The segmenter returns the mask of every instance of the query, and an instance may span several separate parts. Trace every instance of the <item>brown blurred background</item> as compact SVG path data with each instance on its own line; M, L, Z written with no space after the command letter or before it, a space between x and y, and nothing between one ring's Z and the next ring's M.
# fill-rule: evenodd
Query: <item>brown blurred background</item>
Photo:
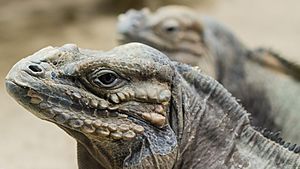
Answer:
M84 48L107 50L117 45L116 25L117 14L131 7L139 8L143 6L149 6L153 9L164 4L180 2L175 0L156 1L136 0L72 0L67 1L59 0L0 0L0 115L0 169L77 169L75 141L60 129L52 124L38 119L21 107L6 94L4 84L4 79L11 66L23 57L27 56L45 46L59 46L66 43L75 43ZM300 43L300 0L294 0L277 1L271 0L253 0L249 1L243 0L190 0L184 2L203 14L213 16L233 30L244 43L250 47L260 46L271 47L285 56L299 63Z

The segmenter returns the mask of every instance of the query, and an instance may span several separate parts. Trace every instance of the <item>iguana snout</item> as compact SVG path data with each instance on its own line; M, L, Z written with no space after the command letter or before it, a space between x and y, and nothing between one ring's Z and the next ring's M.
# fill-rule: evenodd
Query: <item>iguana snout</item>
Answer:
M13 96L17 101L28 109L35 110L32 112L36 112L41 111L43 106L39 106L47 102L47 99L52 99L46 94L50 92L49 87L43 84L43 79L51 78L55 74L49 74L53 69L50 64L49 64L44 61L44 57L40 57L37 55L33 55L23 59L16 63L10 71L6 77L6 87L9 94ZM39 118L47 119L46 115L47 116L51 116L49 112L41 114L39 113L35 113ZM48 47L36 53L42 54L48 51L52 51L55 49L52 47Z
M144 8L144 9L140 11L136 10L130 10L124 14L119 15L118 19L119 21L117 28L119 33L124 34L124 36L134 37L135 31L140 30L141 26L145 26L143 20L146 19L146 14L149 14L149 10L146 8Z

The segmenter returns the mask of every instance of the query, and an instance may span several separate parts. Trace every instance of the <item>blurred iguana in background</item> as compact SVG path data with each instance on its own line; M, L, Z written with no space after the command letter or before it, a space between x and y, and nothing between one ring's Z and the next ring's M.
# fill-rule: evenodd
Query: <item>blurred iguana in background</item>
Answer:
M205 16L201 16L190 8L181 6L167 6L158 9L157 11L152 13L148 9L136 10L131 10L119 16L118 28L118 32L121 36L121 43L132 42L139 42L147 44L160 50L173 60L198 66L208 74L216 79L222 84L240 101L247 111L252 113L252 125L282 130L284 136L291 140L300 143L300 111L300 88L299 84L300 74L300 67L285 59L275 52L271 50L262 48L253 49L248 49L233 33L220 23L209 17Z

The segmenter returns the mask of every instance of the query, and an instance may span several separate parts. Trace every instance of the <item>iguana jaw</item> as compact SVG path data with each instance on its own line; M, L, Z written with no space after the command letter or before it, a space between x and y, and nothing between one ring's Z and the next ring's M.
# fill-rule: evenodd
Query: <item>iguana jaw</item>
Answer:
M51 96L46 94L51 91L43 93L38 90L20 85L9 80L6 83L7 89L12 96L16 98L20 104L24 106L35 115L40 118L86 134L97 139L102 138L102 139L125 140L130 140L144 132L144 127L136 124L129 120L126 112L122 113L113 107L108 107L109 105L103 99L97 108L93 107L90 102L89 105L81 105L86 104L76 100L76 92L66 91L65 98L61 97L63 95ZM70 98L68 98L67 94L70 94Z

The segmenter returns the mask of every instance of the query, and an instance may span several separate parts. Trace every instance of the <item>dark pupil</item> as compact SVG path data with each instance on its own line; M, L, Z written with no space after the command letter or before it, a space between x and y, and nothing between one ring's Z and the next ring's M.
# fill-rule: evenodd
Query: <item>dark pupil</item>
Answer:
M171 32L175 31L176 29L176 27L168 27L167 26L166 31Z
M98 78L99 81L105 85L108 85L112 83L116 80L116 76L115 75L111 73L107 73L107 74L102 75L99 77Z

